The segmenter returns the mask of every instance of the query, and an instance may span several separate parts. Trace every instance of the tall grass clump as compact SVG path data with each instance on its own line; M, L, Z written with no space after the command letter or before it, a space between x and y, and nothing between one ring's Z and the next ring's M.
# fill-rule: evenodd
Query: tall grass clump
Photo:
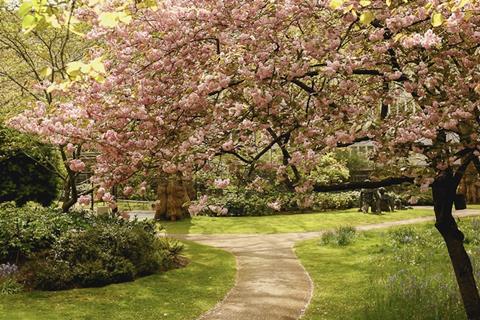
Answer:
M321 245L329 245L331 244L341 246L346 246L354 242L356 235L356 229L351 226L341 226L332 231L328 231L324 232L321 238Z

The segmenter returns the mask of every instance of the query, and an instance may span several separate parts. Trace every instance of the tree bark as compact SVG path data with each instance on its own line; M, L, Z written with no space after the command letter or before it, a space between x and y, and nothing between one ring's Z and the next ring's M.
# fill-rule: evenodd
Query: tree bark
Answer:
M78 195L76 187L76 178L74 173L70 171L68 171L68 175L64 186L64 194L62 206L62 212L68 212L76 203L78 199Z
M473 268L469 257L464 246L464 235L458 228L458 226L452 214L452 210L458 183L451 170L449 170L436 177L432 186L432 190L436 220L435 226L444 239L452 264L461 295L467 316L469 320L480 320L480 298L473 273Z
M175 175L167 177L162 177L159 181L157 191L157 199L155 211L155 220L169 220L173 221L182 219L189 215L188 211L184 204L192 199L193 193L190 187L190 182L183 180Z

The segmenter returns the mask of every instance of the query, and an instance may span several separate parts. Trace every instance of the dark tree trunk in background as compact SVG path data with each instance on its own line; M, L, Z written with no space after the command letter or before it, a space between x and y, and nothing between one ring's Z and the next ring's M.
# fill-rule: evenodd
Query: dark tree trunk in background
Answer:
M66 180L64 183L62 210L64 212L68 212L76 203L78 199L78 194L76 184L76 177L74 172L68 171L68 175Z
M464 246L464 235L458 228L457 224L452 214L452 210L459 178L454 177L452 171L448 170L437 177L432 185L432 190L436 220L435 226L442 236L447 247L454 271L464 305L467 316L469 320L480 320L480 299L473 272L473 268L469 257Z

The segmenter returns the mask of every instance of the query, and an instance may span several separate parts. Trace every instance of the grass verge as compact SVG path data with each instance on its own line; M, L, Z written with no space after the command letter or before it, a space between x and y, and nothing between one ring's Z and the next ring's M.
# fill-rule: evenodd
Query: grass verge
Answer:
M347 210L302 214L259 216L237 217L211 217L201 216L174 222L162 222L168 233L175 234L186 234L190 233L197 234L220 234L243 233L247 234L258 233L277 233L300 232L316 231L330 229L346 224L358 226L361 225L408 219L429 216L433 216L433 210L423 209L418 209L389 212L379 215L358 213L357 209Z
M442 239L431 223L415 226L404 226L381 231L371 231L357 234L355 241L349 245L341 246L332 241L325 245L325 239L313 239L297 243L295 251L314 282L314 295L305 315L304 320L365 319L371 320L430 319L465 319L464 313L448 255ZM475 267L477 277L480 277L480 219L462 219L460 226L466 235L466 245Z
M0 320L75 320L79 319L86 320L110 319L135 320L165 319L174 320L194 319L211 308L222 299L234 284L235 272L235 259L231 254L221 250L185 241L185 254L191 261L187 267L139 279L133 282L106 286L101 288L77 289L65 291L51 292L32 292L0 297Z

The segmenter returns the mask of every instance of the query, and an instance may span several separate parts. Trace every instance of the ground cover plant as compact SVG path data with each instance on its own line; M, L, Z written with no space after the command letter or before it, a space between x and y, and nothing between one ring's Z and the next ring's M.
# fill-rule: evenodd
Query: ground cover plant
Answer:
M36 291L4 296L0 296L0 320L60 320L111 319L134 320L140 319L151 320L165 319L174 320L193 320L210 309L223 298L233 285L235 277L235 260L233 256L224 251L186 241L184 254L191 262L184 268L177 269L140 278L132 282L114 284L99 288L76 289L63 291Z
M12 203L0 204L0 265L3 271L0 279L4 293L12 291L14 281L27 289L58 290L82 287L96 287L114 283L131 281L139 277L180 266L185 263L181 256L182 246L168 239L158 237L159 227L154 221L127 221L118 217L106 215L97 216L85 211L79 212L62 213L59 209L45 208L35 204L17 207Z
M426 225L398 227L388 230L357 233L353 242L343 246L335 241L327 241L323 238L305 241L296 245L297 254L310 274L315 284L314 296L304 319L419 319L466 319L454 275L441 238L431 224ZM464 219L459 224L465 231L467 248L475 266L476 276L480 276L480 219Z

